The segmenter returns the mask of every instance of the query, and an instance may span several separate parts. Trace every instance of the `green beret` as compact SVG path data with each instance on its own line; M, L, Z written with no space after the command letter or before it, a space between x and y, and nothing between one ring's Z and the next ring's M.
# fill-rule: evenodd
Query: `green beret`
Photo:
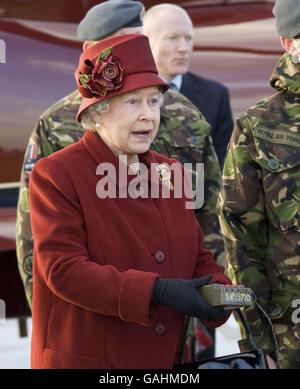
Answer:
M274 5L273 11L276 21L276 28L279 35L285 37L290 38L294 38L300 34L300 0L276 0L275 7Z
M91 8L80 23L77 29L77 36L81 41L92 40L100 40L108 36L122 28L129 27L135 27L142 26L142 17L144 13L144 7L142 3L138 1L124 0L110 0L99 4Z

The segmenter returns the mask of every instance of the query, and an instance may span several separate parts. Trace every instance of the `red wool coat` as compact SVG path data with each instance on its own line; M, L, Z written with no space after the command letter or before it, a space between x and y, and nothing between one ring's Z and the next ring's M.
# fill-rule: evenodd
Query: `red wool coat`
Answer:
M176 361L185 315L159 305L149 306L153 285L158 276L165 278L191 278L212 274L214 282L226 283L230 282L215 263L210 252L202 248L202 232L195 219L193 210L186 210L184 205L185 199L172 198L102 199L96 196L96 186L101 177L96 175L96 168L100 162L109 162L118 165L118 160L110 150L96 134L87 132L79 142L38 162L32 172L30 182L30 201L34 242L33 289L33 323L31 361L33 368L170 368ZM150 151L140 158L148 167L151 162L166 162L170 164L175 161Z

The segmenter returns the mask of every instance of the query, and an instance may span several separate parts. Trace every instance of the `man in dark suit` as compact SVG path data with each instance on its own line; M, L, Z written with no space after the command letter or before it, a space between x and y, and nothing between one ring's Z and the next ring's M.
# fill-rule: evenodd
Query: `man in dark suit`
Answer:
M149 37L152 50L157 67L160 74L170 85L172 88L177 89L194 103L203 114L211 126L211 135L213 142L220 164L223 162L233 127L233 123L228 90L225 86L218 82L204 78L189 72L189 63L193 48L193 24L188 14L179 6L172 4L160 4L149 9L146 13L143 20L144 28L144 33Z

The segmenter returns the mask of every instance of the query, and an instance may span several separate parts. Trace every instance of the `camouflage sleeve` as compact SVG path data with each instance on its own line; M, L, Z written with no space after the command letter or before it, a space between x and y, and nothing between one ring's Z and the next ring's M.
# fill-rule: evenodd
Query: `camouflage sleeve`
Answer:
M19 196L17 208L16 239L16 248L18 263L18 267L24 286L27 299L30 307L32 302L32 268L33 244L30 220L29 197L29 179L32 168L38 159L49 154L54 151L52 143L48 136L47 131L48 126L45 120L41 118L37 124L30 138L26 149L21 176Z
M267 243L267 228L264 198L261 182L262 175L260 167L251 157L249 150L253 141L251 132L246 123L238 120L233 133L224 164L221 191L218 204L221 228L224 236L227 267L227 274L235 284L242 284L253 289L262 307L267 311L270 289L270 285L266 273L265 250ZM244 310L245 317L253 334L258 347L273 351L273 345L271 327L259 310L251 307ZM243 339L246 336L241 327Z
M24 285L27 298L30 306L32 299L32 267L33 245L30 220L29 197L29 182L31 170L35 164L40 158L45 157L77 141L82 137L84 130L76 120L76 115L81 102L81 94L76 90L60 100L50 107L41 116L30 138L25 154L21 177L19 197L17 211L16 245L19 271Z
M224 268L224 247L223 238L220 231L220 228L216 210L217 201L220 189L221 176L220 169L216 153L210 135L207 135L204 143L203 150L204 178L204 199L203 206L196 213L197 219L201 226L204 234L204 239L203 243L204 247L212 251L218 264Z

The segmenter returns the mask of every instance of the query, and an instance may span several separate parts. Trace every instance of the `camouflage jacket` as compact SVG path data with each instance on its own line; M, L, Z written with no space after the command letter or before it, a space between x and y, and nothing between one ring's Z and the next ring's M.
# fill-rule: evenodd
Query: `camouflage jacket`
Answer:
M168 91L165 96L164 105L161 110L161 121L157 136L150 148L163 154L176 158L182 162L203 162L205 167L205 198L203 207L197 213L197 218L203 229L205 236L205 246L213 251L217 260L222 260L224 256L223 243L216 214L216 204L220 187L220 171L216 155L214 151L209 133L210 126L191 102L175 91ZM29 304L31 304L32 294L32 260L33 246L30 222L30 214L28 198L28 189L30 172L33 166L39 158L44 157L80 139L85 131L75 119L81 99L79 93L75 91L54 105L42 115L29 141L24 160L18 206L17 223L17 232L16 236L18 264Z
M300 163L300 65L295 65L287 53L280 60L271 77L271 84L278 92L272 96L261 101L240 116L237 120L225 160L222 181L222 186L218 206L222 231L225 237L225 248L227 263L227 273L234 283L251 287L257 295L259 302L274 323L279 323L287 318L291 319L291 302L300 296ZM274 346L270 323L266 322L258 309L245 309L245 316L255 336L258 345L272 351Z

